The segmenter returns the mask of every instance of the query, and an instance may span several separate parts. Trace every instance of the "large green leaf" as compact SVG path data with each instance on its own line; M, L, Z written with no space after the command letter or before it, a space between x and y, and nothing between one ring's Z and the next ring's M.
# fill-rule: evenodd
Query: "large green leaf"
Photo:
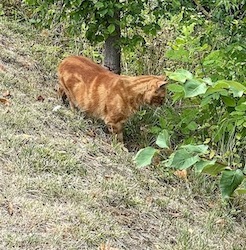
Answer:
M163 130L158 136L156 142L157 145L162 148L169 148L170 146L170 137L167 130Z
M226 167L220 164L211 164L206 166L205 166L202 171L203 173L207 173L213 176L216 176L222 172L225 168Z
M193 77L193 75L188 71L183 69L179 69L174 72L166 72L167 76L171 79L179 82L184 83L186 82L186 80L194 78Z
M183 86L176 84L168 84L167 87L167 89L171 91L172 92L177 93L185 91L184 90Z
M191 79L186 82L184 88L185 93L185 97L193 97L197 96L206 92L208 87L207 88L206 84L200 81L195 79Z
M233 193L236 188L240 185L244 178L244 176L243 172L239 169L235 170L224 170L221 177L220 182L220 189L222 193L222 198L224 199L228 199Z
M220 80L216 82L213 87L215 90L218 89L225 88L229 88L232 92L234 97L241 97L245 92L246 94L246 87L240 83L235 81L229 80Z
M220 80L216 82L221 83L227 84L231 87L232 87L238 90L239 91L246 91L246 87L242 84L236 81L230 80Z
M228 90L224 88L226 88L227 87L223 87L220 83L219 85L213 86L209 86L206 92L206 96L209 95L216 93L221 94L219 95L224 95L224 96L228 95Z
M189 154L185 149L179 149L181 150L177 150L170 158L170 161L166 164L169 166L171 166L177 169L181 169L180 170L189 168L190 167L200 160L199 156L197 155L193 156L190 152Z
M203 172L203 169L208 166L213 166L215 162L215 160L210 160L212 161L208 160L205 160L201 159L200 161L195 164L195 170L198 174L199 173Z
M185 145L181 146L181 148L186 150L187 152L192 153L196 153L205 154L207 152L208 148L208 146L206 145L197 145L187 144L189 145Z
M220 81L217 81L211 86L215 89L220 89L229 88L229 85L227 81L226 80L222 81L224 80L218 80Z
M147 147L145 148L144 148L140 150L139 150L134 159L138 167L142 167L146 166L150 164L152 159L154 155L158 150L151 147Z

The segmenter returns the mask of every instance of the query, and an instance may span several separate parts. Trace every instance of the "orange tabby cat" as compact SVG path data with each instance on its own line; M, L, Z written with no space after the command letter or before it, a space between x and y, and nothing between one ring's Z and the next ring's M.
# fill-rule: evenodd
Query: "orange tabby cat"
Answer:
M165 93L165 85L167 82L165 76L148 76L150 75L131 77L133 76L128 76L118 75L93 62L87 58L80 56L71 56L64 59L60 64L58 68L59 82L60 83L58 91L59 95L63 98L67 97L72 109L76 107L94 116L94 117L102 119L112 133L117 134L118 140L123 141L123 135L122 131L124 123L130 115L137 111L142 104L159 105L163 104Z

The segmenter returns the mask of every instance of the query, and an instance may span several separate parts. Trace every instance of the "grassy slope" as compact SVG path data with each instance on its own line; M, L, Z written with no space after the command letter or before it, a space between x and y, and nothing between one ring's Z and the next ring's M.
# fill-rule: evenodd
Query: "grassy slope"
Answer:
M0 98L6 90L10 91L11 106L0 105L0 249L97 249L104 243L118 249L245 249L246 228L242 200L233 210L222 208L216 187L212 186L209 179L190 177L191 182L185 183L173 177L166 177L150 168L136 170L132 160L132 155L115 146L108 143L109 139L103 132L100 124L84 119L82 113L73 114L65 105L56 111L52 110L61 103L56 97L54 87L57 81L55 71L56 66L63 54L61 48L53 45L42 35L36 33L29 27L1 18L0 23ZM39 101L37 96L42 96L45 101Z

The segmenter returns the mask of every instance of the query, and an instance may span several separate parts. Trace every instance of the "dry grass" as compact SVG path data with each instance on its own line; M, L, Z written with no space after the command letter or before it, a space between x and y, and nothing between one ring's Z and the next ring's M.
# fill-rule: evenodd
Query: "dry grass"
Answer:
M84 118L82 114L72 112L59 101L54 90L57 81L55 69L58 62L63 55L61 47L53 45L48 39L37 34L26 24L18 24L1 17L0 25L0 96L10 101L10 105L0 104L0 249L67 249L129 249L134 250L151 249L188 249L228 249L240 250L245 249L246 232L244 200L229 208L222 205L217 189L210 180L191 175L189 183L184 182L159 170L149 168L138 170L132 162L133 153L126 152L120 146L109 143L111 137L105 134L100 124Z

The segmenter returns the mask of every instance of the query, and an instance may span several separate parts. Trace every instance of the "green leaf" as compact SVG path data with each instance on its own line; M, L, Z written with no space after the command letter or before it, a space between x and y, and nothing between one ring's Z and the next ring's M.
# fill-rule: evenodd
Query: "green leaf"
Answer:
M188 26L183 26L183 27L182 31L185 36L190 36L193 31L194 31L194 26L195 28L196 23L192 23Z
M213 86L211 87L212 86L208 87L207 91L206 92L206 96L209 95L216 93L217 94L226 96L227 94L228 96L228 90L226 90L222 88L221 88L218 86Z
M35 0L25 0L24 2L30 5L33 5L37 3L37 1Z
M197 96L201 94L203 94L207 91L207 87L205 83L199 81L194 79L190 80L188 80L185 84L184 89L185 93L185 97L193 97Z
M183 69L179 69L174 72L166 72L167 76L171 79L182 83L185 83L187 79L192 79L193 75L188 71Z
M1 3L0 6L0 16L4 15L3 5Z
M235 81L227 80L220 80L218 81L217 81L213 87L217 89L220 88L229 88L232 92L234 97L241 97L245 92L246 94L246 87L240 83Z
M158 136L156 142L157 145L162 148L169 148L170 146L170 137L167 130L163 130Z
M104 7L104 3L103 3L99 1L95 3L95 8L100 9Z
M200 104L202 107L212 102L213 100L213 95L207 95L209 96L205 96L202 100Z
M181 86L177 84L168 84L167 87L167 89L171 91L172 92L177 93L185 91L184 90L183 86Z
M212 78L205 78L201 79L204 80L202 81L208 85L212 86L214 84L211 79Z
M196 130L198 126L196 122L192 121L188 124L187 128L192 131L195 131Z
M187 152L192 153L204 154L207 153L208 147L207 145L197 145L187 144L189 145L185 145L181 146L181 148L186 150Z
M216 176L222 172L224 169L225 171L225 166L224 166L220 164L216 164L212 165L209 165L205 166L203 170L202 171L203 173L207 173L211 175L212 176Z
M97 12L101 15L100 16L104 17L108 12L108 9L103 9Z
M245 195L246 193L246 189L242 188L238 188L237 190L236 188L236 193L240 195Z
M182 169L186 169L190 167L200 160L199 156L198 155L194 156L191 156L193 155L189 153L184 149L180 149L182 150L177 150L174 154L170 156L170 161L168 161L167 166L171 166L177 169L184 170Z
M165 57L166 57L170 59L183 62L189 62L189 51L188 51L184 49L179 47L180 48L175 48L175 50L171 49L169 50L165 53Z
M165 118L161 116L159 118L159 123L162 129L166 128L167 126L167 122Z
M112 34L115 30L115 25L114 24L110 24L107 29L110 34Z
M174 104L176 101L184 98L184 93L182 92L176 92L178 93L174 93L172 97L173 101Z
M166 57L170 59L176 59L175 51L172 49L170 49L166 51L165 56Z
M246 93L246 87L244 86L240 83L235 81L229 81L229 84L234 97L239 97L243 96L244 93Z
M234 108L238 111L246 111L246 102L244 102L240 104L240 105Z
M245 195L246 193L246 179L244 176L244 179L240 185L236 190L236 193L240 195Z
M147 147L145 148L144 148L140 150L139 150L134 159L138 167L143 167L148 165L151 164L151 161L154 155L158 150L151 147Z
M204 58L203 65L206 66L212 66L221 61L221 53L222 55L221 51L217 50L218 51L212 51L209 55Z
M222 197L223 199L227 199L232 195L234 191L242 182L244 178L244 176L243 172L239 169L235 170L224 170L221 177L220 182L220 189L222 193Z
M227 79L227 84L228 82L229 86L234 88L239 91L246 91L246 87L240 83L236 81L228 80Z
M235 107L236 106L236 102L235 99L232 98L227 96L223 96L221 97L226 106L231 107Z
M114 17L114 13L113 9L109 9L108 11L108 15L112 17Z
M201 160L195 164L195 170L197 173L201 173L205 167L209 166L214 165L214 164L216 160L210 160L212 161L206 160Z
M228 83L226 80L220 80L216 82L215 82L213 86L211 86L215 89L220 89L229 88L229 84Z

